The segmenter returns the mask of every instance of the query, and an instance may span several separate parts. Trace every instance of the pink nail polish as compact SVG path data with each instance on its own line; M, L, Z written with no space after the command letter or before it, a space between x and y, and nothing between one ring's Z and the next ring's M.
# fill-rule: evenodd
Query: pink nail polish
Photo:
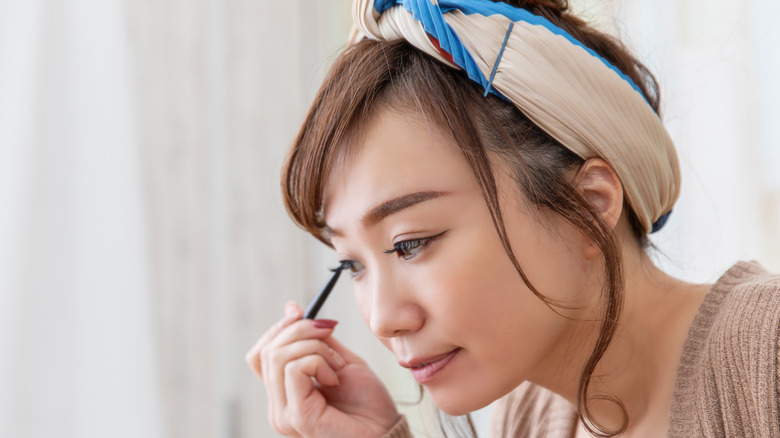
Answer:
M338 323L338 321L329 319L314 319L316 320L312 320L312 325L316 328L328 329L331 328L335 327Z

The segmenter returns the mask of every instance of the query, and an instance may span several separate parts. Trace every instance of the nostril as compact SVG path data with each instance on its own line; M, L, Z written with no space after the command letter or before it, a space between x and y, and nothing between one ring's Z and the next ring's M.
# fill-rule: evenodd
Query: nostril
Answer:
M397 326L397 321L390 315L383 317L372 317L370 328L374 335L380 338L390 338L396 336L399 330Z

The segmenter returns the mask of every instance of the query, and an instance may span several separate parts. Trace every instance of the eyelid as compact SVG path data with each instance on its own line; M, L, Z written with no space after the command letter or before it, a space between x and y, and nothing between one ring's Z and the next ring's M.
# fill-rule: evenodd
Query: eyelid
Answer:
M435 235L416 238L405 239L394 243L392 248L383 252L386 254L392 254L397 253L398 256L406 260L410 260L418 255L416 254L408 257L402 253L416 250L421 251L438 238L445 234L448 230L442 232ZM413 243L418 243L412 248L405 248L402 246L409 246Z
M437 238L440 237L445 234L448 230L444 231L434 235L423 235L419 237L412 237L403 239L393 243L393 245L397 245L401 243L420 240L432 240Z

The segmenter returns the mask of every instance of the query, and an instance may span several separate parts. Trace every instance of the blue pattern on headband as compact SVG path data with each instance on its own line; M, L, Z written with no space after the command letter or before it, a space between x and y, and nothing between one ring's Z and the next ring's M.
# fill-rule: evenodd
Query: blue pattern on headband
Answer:
M510 24L507 31L496 60L495 62L484 93L484 97L486 97L492 88L491 86L498 68L509 38L514 26L514 22L510 22Z
M411 13L421 24L428 35L437 40L439 49L451 55L453 62L467 73L470 79L482 86L486 95L490 93L506 100L504 96L491 86L496 71L511 31L511 25L496 61L490 79L486 78L477 65L473 57L460 40L458 36L442 15L456 9L467 15L478 14L488 17L494 15L504 16L513 23L522 21L534 25L543 27L553 34L564 38L571 43L602 62L605 66L614 72L634 89L649 104L641 90L632 79L604 58L562 29L543 17L535 15L524 9L514 7L505 3L486 0L439 0L436 4L430 0L374 0L374 8L380 14L391 7L399 5ZM671 213L671 209L653 223L651 233L659 231L667 222Z
M669 210L668 212L663 215L657 220L652 224L652 228L650 232L651 234L656 232L660 230L667 222L673 210Z
M375 10L380 14L389 8L399 4L410 12L423 26L426 32L438 40L441 48L452 56L453 62L464 70L472 80L478 83L486 90L501 97L504 97L488 86L488 80L477 66L471 55L461 42L457 35L443 18L443 14L457 9L467 15L478 14L485 16L501 15L514 22L523 21L533 25L542 26L552 33L565 38L572 44L581 48L599 60L623 79L647 101L641 90L632 79L594 51L580 42L565 31L544 18L533 14L523 8L517 8L502 2L494 2L487 0L439 0L436 5L430 0L375 0L374 5Z

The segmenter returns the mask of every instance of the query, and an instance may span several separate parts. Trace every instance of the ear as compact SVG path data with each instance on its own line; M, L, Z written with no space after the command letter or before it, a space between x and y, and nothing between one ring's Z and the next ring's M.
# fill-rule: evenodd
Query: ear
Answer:
M601 158L593 158L586 161L578 172L578 188L586 199L609 227L614 229L617 225L623 210L623 187L613 168Z

